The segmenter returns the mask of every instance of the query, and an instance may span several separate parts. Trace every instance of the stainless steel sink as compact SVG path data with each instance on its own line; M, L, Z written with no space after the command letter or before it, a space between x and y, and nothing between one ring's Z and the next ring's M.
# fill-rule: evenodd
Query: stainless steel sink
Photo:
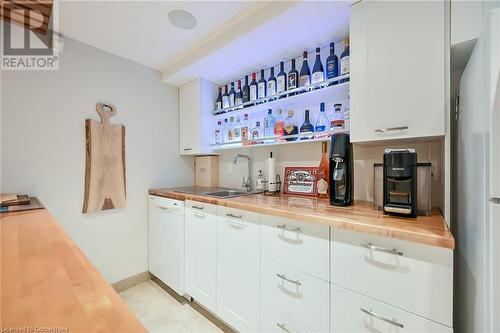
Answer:
M250 194L254 194L251 192L247 192L231 190L225 190L221 191L213 192L208 192L204 193L204 195L225 198L241 196Z
M185 193L190 194L203 195L221 198L229 198L249 195L261 193L260 191L248 191L238 190L219 188L204 189L196 188L188 188L184 189L175 190L175 192Z

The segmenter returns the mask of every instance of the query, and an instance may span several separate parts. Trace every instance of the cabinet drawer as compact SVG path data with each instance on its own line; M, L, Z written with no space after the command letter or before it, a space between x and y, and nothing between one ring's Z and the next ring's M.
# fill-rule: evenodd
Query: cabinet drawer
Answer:
M248 223L260 224L260 214L258 213L237 209L220 206L217 206L217 215L222 218L237 221L244 221Z
M453 278L453 250L383 237L337 229L332 229L331 264L331 274L332 282L336 284L443 324L448 326L452 326Z
M331 333L358 332L378 332L382 333L405 332L425 333L435 332L452 333L453 329L394 307L382 303L332 284L331 291Z
M196 201L186 200L185 202L185 206L188 210L189 209L203 213L209 214L216 215L217 210L217 206L215 205L200 202Z
M300 324L294 320L278 312L263 304L261 304L261 327L260 332L263 333L310 333L314 332L304 326Z
M311 223L295 221L285 218L267 215L262 215L261 219L262 223L261 235L262 239L262 257L277 262L299 271L321 279L325 281L329 281L329 226Z
M281 313L294 319L301 324L315 331L322 332L327 332L329 328L329 283L294 270L282 265L263 259L261 261L261 302L274 309L279 309Z

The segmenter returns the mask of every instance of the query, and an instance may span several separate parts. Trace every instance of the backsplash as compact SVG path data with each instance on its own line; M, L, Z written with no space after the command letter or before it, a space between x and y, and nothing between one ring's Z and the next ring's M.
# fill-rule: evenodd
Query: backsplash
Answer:
M265 179L267 180L266 160L271 152L276 159L276 165L277 173L283 176L285 166L318 166L321 154L321 142L310 142L283 146L257 147L250 149L246 148L224 151L220 152L219 171L219 183L220 187L240 188L242 184L242 178L247 176L247 160L238 160L237 164L233 164L233 158L237 153L245 154L251 157L253 163L252 178L254 187L258 170L262 170ZM354 145L354 199L362 201L373 201L373 164L383 160L383 153L385 148L415 148L418 154L418 162L431 162L433 171L432 196L432 207L441 207L443 201L442 186L442 141L421 142L407 142L398 144L378 145Z

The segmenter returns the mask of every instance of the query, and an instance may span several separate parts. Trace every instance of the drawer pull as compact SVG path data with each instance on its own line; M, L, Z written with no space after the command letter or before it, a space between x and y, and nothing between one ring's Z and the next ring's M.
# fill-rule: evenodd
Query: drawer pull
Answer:
M393 320L386 318L375 313L370 310L367 310L363 308L360 308L361 311L367 314L380 320L388 323L392 325L396 326L400 328L404 328L404 325L397 322Z
M375 132L378 133L383 133L391 131L400 131L407 130L410 128L407 126L401 126L399 127L385 128L375 129Z
M292 228L288 227L284 224L280 225L276 225L276 228L279 228L284 230L293 231L300 233L302 232L302 231L300 227Z
M277 323L277 326L284 332L288 333L292 333L289 329L288 330L283 322L283 324Z
M185 148L182 150L186 151L190 151L193 149L191 148Z
M234 218L238 218L241 219L242 217L242 215L235 215L231 213L226 213L226 216Z
M245 224L237 223L233 223L235 222L229 224L231 225L231 226L238 229L242 229L243 228L247 226Z
M367 244L361 244L362 246L371 250L376 251L392 254L400 256L403 256L403 253L395 249L392 249L380 247L374 245L370 243L365 243Z
M168 210L169 208L170 207L156 206L159 208L163 210Z
M202 210L205 208L202 206L192 205L191 207L194 209Z
M294 280L287 278L285 274L278 274L280 273L277 274L275 275L285 281L295 284L298 286L301 286L302 285L300 281L298 280Z

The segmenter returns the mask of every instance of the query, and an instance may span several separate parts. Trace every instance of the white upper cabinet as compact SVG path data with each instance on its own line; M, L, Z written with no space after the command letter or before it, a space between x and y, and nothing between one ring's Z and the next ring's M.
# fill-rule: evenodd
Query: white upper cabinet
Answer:
M214 127L210 125L212 112L215 106L216 94L216 85L209 81L202 79L197 79L179 88L179 153L182 155L197 155L210 153L210 147L203 143L203 138L211 136L210 130Z
M477 1L469 1L451 0L451 16L450 20L451 26L451 46L472 40L473 40L478 38L480 34L483 20L483 1L475 0Z
M351 142L365 142L381 140L443 136L445 132L445 56L446 52L445 3L440 1L394 1L388 2L360 1L351 6L350 36L351 40Z

